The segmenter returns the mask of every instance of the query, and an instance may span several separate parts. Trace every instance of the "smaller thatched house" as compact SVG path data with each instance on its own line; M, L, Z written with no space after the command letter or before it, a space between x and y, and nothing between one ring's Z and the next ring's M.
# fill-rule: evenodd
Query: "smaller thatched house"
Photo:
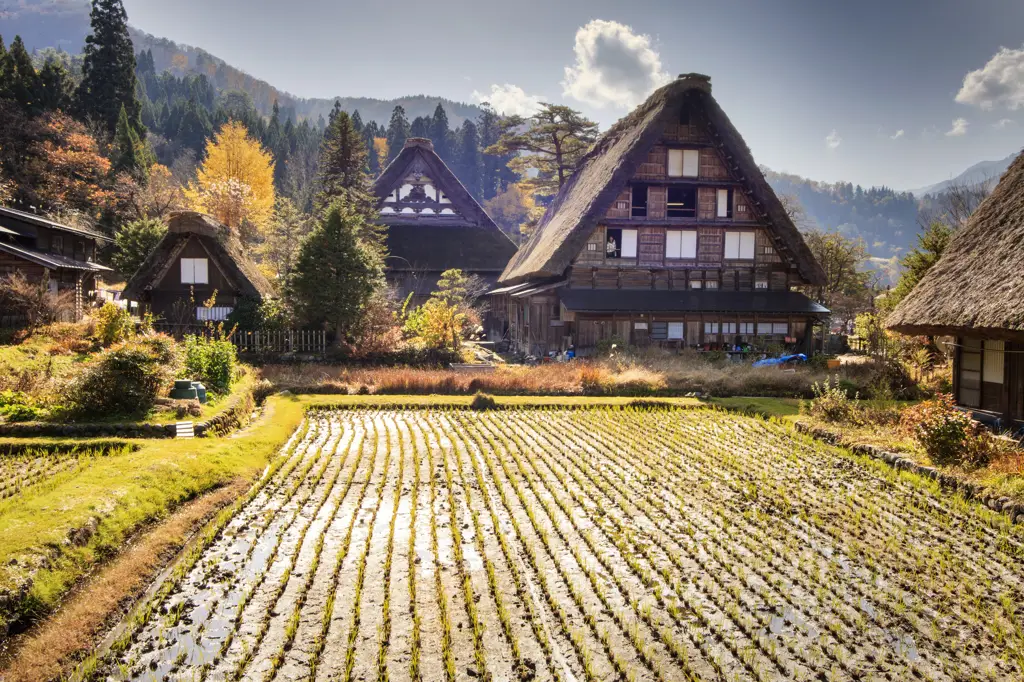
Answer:
M196 321L218 321L226 319L238 303L247 298L259 301L273 296L273 286L246 254L243 245L229 229L209 216L197 212L181 211L170 216L168 232L127 284L123 298L140 303L140 312L147 310L167 323L186 324ZM214 306L207 308L203 304L215 295Z
M957 232L941 258L886 320L889 328L906 334L948 336L956 338L953 366L954 395L961 406L1001 419L1004 427L1024 423L1024 157L1022 153L1011 165L994 191L973 214L966 226Z

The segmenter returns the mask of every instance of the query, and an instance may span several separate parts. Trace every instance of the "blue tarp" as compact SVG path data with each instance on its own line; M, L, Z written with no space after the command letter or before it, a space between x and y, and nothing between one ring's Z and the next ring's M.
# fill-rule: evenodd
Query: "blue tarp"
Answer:
M801 354L786 355L776 358L767 358L753 363L753 367L764 367L781 365L786 364L791 362L795 363L808 361L806 355L801 353Z

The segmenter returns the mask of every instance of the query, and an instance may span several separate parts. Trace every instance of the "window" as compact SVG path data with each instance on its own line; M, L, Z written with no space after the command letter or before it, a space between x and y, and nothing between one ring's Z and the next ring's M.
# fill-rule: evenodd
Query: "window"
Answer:
M598 244L591 242L587 244L587 249L585 249L589 252L594 252L598 250Z
M704 332L706 335L711 334L718 334L720 329L719 323L711 322L704 322Z
M648 189L647 185L634 185L632 188L632 196L631 217L647 217L648 195Z
M202 307L197 307L196 312L196 321L225 321L234 309L230 306L215 306L210 308Z
M789 327L788 323L782 322L784 323L772 323L772 334L786 336L789 332Z
M668 322L668 331L667 338L681 340L684 338L684 322Z
M755 234L752 232L725 232L725 251L724 255L725 259L747 259L751 260L754 258L755 240Z
M668 230L666 233L666 248L665 257L669 259L695 259L697 255L697 232L692 230L683 231L679 230Z
M736 323L732 322L728 322L726 323L722 323L722 334L735 334L737 327Z
M763 246L763 251L764 255L771 256L769 255L774 255L775 253L774 247L770 246L765 246L764 248Z
M699 150L683 150L682 177L697 177L699 174Z
M716 280L707 280L705 283L705 288L708 289L717 290L719 287L719 282Z
M205 258L181 258L181 284L208 284L208 260Z
M984 343L983 374L982 381L986 383L1004 384L1004 353L1005 345L1003 341L987 340Z
M737 213L742 214L746 214L747 212L747 206L744 204L739 204L737 207Z
M732 190L728 189L717 189L717 217L722 218L732 218Z
M607 229L606 258L636 258L637 252L637 229Z
M692 218L696 217L697 202L697 191L696 187L678 186L673 187L669 186L667 193L667 217L672 218Z
M771 322L758 322L756 326L757 328L757 335L768 335L772 334L772 330L773 326Z
M689 285L690 289L702 289L703 285L703 280L690 280Z
M754 335L754 324L751 322L740 322L739 325L739 333L745 335Z
M754 288L759 289L765 290L769 288L769 284L767 280L756 280Z
M679 149L670 149L668 152L668 170L667 172L669 177L681 177L683 173L683 150Z
M981 402L981 372L982 366L983 344L980 339L965 338L961 340L962 345L960 352L960 362L959 403L969 407L979 407Z

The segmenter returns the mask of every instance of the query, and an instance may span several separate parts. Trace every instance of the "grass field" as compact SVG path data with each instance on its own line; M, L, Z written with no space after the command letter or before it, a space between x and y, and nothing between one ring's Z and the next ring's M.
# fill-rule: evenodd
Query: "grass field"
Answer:
M182 560L150 602L137 610L108 653L83 667L87 678L125 680L667 680L1007 680L1021 678L1022 538L998 516L944 493L926 481L800 438L775 423L711 410L521 407L481 413L448 407L394 409L383 405L312 411L253 492L208 530L206 541Z

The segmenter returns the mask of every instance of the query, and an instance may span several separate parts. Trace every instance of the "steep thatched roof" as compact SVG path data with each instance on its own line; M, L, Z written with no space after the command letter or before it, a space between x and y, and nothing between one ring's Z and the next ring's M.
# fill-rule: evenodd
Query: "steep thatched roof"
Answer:
M1020 339L1024 332L1024 154L1020 154L1002 177L994 191L978 208L963 228L957 231L940 259L887 318L886 327L908 334L939 335L973 330L986 335Z
M126 285L123 296L130 300L142 300L143 293L155 288L173 265L174 261L191 238L198 238L224 275L238 288L238 293L256 298L269 298L274 296L274 288L256 265L246 256L244 247L235 235L226 227L208 215L190 211L180 211L171 214L167 233Z
M745 183L757 210L761 213L779 239L780 250L788 252L806 283L817 284L824 280L824 274L775 194L767 183L742 138L712 96L709 77L698 74L684 74L673 82L659 89L645 102L610 128L581 162L581 166L559 192L547 210L533 236L513 258L500 279L501 283L513 283L531 278L560 276L581 249L597 224L644 160L652 146L660 139L666 126L677 118L684 103L693 103L692 111L703 113L714 141L724 153L733 177Z

